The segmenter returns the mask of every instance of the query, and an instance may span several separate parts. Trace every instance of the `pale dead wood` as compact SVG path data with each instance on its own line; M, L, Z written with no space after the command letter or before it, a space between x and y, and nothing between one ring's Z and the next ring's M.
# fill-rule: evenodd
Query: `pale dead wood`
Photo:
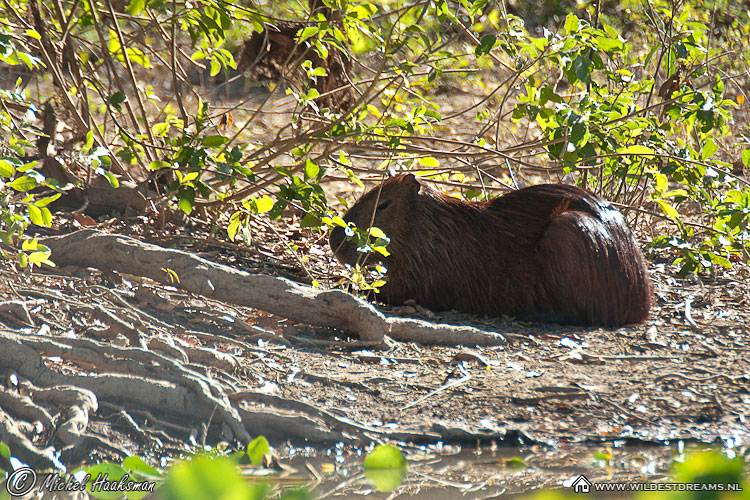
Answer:
M497 345L503 345L507 343L506 337L502 334L494 332L489 332L472 327L459 325L437 324L422 320L392 317L387 319L391 326L390 335L395 340L417 342L423 344L466 345L488 346Z
M378 339L387 333L387 324L384 316L371 305L342 291L334 290L319 290L298 284L286 279L263 275L255 275L218 264L179 250L167 249L126 237L108 234L93 230L83 230L63 236L44 239L44 244L51 248L57 265L76 265L116 270L147 277L163 283L173 284L193 293L205 295L218 300L254 307L302 323L337 328L347 332L359 334L361 338ZM170 271L179 278L179 283L170 283Z
M164 248L127 237L103 233L95 230L83 230L63 236L46 238L42 242L52 249L54 261L60 265L74 265L112 270L148 277L157 281L178 286L190 292L204 295L222 301L257 308L289 319L296 322L337 329L357 335L363 340L382 340L385 334L402 341L414 341L426 344L502 345L506 343L505 337L497 333L489 333L472 327L435 324L420 320L397 318L387 318L372 305L341 290L322 290L298 284L287 279L257 274L252 274L210 261L183 251ZM179 283L173 283L174 275L179 279Z

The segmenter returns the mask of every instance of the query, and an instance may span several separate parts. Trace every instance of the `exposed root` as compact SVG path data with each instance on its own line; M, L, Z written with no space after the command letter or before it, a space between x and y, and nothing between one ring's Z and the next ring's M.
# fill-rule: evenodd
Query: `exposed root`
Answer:
M434 325L424 321L387 318L370 304L340 290L323 291L298 284L284 278L246 273L178 250L163 248L123 236L106 234L93 230L83 230L63 236L43 239L43 243L51 247L56 263L117 270L121 272L145 276L160 282L174 284L188 291L231 303L253 307L288 318L295 322L338 329L358 335L363 340L378 340L388 333L398 340L437 344L495 345L506 343L501 334L484 332L475 328ZM171 283L175 275L179 278L179 283Z
M246 340L186 329L156 318L145 310L150 307L173 314L179 309L169 297L156 304L142 302L144 282L126 289L117 289L55 277L56 289L15 284L16 295L38 297L31 301L8 301L0 304L0 319L26 327L25 334L14 330L0 330L0 375L6 378L5 388L0 387L0 439L11 445L14 455L42 469L64 467L53 458L55 452L66 464L84 461L94 450L117 459L131 453L121 443L130 442L109 438L108 425L135 434L151 448L178 449L183 442L199 444L221 440L244 443L260 433L276 439L323 443L400 439L412 440L439 439L439 435L392 430L356 422L310 403L266 393L251 384L272 384L247 372L257 362L277 372L277 385L284 377L324 383L322 376L289 371L290 359L284 348L298 342L293 335L283 335L232 319ZM424 343L487 345L504 344L505 337L468 327L457 327L401 318L387 318L372 305L340 290L318 290L281 278L245 273L177 250L165 249L130 238L86 230L46 240L58 264L102 268L107 281L119 279L111 271L145 276L210 298L204 299L249 306L289 318L294 324L311 325L360 335L361 341L340 346L349 349L394 344L389 338ZM377 396L377 390L333 378L329 383ZM284 345L272 348L252 342L262 338ZM228 315L218 314L215 323L222 323ZM67 311L62 318L54 317L56 311ZM100 407L108 414L103 423ZM306 338L307 343L327 342ZM34 335L27 332L36 323ZM59 333L50 337L51 327Z
M42 450L35 445L20 429L13 417L0 408L0 441L6 443L10 448L15 456L38 470L58 470L62 468L53 455L52 450Z

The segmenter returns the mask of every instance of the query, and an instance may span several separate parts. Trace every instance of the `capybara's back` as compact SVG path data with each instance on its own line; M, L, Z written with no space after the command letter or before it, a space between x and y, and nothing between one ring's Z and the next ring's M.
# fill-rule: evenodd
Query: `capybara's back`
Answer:
M362 228L369 227L374 215L374 225L382 229L391 240L388 258L374 257L384 262L388 270L379 298L389 303L397 304L412 299L423 306L438 310L454 309L479 314L510 315L525 319L563 323L593 325L619 325L644 321L649 314L651 291L643 257L632 233L622 215L608 202L585 190L567 185L538 185L515 191L488 202L467 202L450 197L421 183L410 173L392 178L369 192L347 212L344 218ZM332 230L330 243L338 260L353 264L360 256L353 244L345 239L343 228Z

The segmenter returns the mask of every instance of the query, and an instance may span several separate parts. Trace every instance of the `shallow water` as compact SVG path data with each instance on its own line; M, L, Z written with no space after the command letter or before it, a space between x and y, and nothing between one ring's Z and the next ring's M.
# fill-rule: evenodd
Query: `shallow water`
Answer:
M591 482L641 482L653 483L666 481L673 460L686 449L682 442L650 446L637 446L611 442L598 445L574 445L549 448L534 446L526 448L479 448L435 447L415 448L407 452L408 471L401 485L391 492L378 492L365 477L362 465L365 453L355 450L330 450L325 457L321 454L308 456L301 450L281 462L291 465L297 472L289 474L300 479L316 475L320 478L311 485L317 498L411 498L435 500L444 499L487 499L529 494L542 489L558 489L573 494L571 483L582 474ZM623 497L628 495L596 493L596 497Z

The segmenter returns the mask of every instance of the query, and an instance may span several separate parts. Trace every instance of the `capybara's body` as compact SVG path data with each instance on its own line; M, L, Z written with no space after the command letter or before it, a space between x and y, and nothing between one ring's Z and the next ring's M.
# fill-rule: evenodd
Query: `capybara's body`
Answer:
M644 260L634 237L621 213L608 202L585 190L567 185L538 185L518 190L487 202L466 202L446 195L423 184L410 174L389 179L363 196L343 217L362 229L370 227L375 212L373 225L383 230L390 239L387 258L378 257L388 269L379 299L395 305L412 298L419 304L435 310L453 309L477 314L510 315L525 319L581 325L618 325L641 322L648 319L651 291ZM352 264L363 257L345 237L343 228L335 228L330 235L330 245L339 261ZM375 253L367 261L374 262Z

